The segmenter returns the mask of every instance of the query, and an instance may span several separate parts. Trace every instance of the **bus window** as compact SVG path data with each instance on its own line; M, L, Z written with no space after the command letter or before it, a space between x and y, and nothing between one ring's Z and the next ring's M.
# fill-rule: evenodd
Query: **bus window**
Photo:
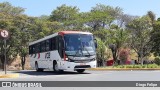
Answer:
M56 50L56 38L55 37L51 39L51 50Z
M32 46L29 46L29 54L33 54Z
M36 53L35 52L35 45L32 45L32 54Z
M41 43L41 52L45 52L45 41L44 41L42 42Z
M46 40L46 51L50 51L50 41L48 40Z
M40 51L40 43L38 43L34 45L35 47L33 48L35 48L34 52L37 53L41 52Z

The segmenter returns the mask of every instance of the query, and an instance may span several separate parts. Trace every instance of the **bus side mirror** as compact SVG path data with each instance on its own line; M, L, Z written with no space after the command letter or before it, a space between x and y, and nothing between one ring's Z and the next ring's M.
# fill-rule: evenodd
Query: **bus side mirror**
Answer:
M97 49L98 46L97 41L98 40L94 39L95 48Z

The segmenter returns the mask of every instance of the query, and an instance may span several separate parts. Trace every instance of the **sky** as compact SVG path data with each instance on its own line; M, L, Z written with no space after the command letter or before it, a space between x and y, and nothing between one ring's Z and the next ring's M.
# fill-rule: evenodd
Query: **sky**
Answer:
M159 18L160 16L160 0L0 0L0 3L5 2L10 2L13 6L17 6L25 8L25 14L29 15L30 16L37 16L46 15L50 15L52 11L56 9L57 7L63 5L61 4L65 4L69 6L77 6L80 10L80 12L87 12L91 10L91 8L96 6L96 4L103 4L115 7L117 7L117 6L122 8L124 13L126 14L138 16L142 16L148 13L146 12L148 11L152 11L156 14L156 18Z

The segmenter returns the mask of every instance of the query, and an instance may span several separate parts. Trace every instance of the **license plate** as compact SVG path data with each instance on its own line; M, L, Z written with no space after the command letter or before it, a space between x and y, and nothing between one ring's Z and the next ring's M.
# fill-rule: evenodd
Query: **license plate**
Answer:
M80 63L80 65L86 65L86 63Z

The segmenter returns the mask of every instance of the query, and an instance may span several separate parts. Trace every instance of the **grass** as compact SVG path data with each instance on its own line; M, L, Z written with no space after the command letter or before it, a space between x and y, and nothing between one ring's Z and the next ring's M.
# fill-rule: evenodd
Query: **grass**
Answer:
M136 68L145 69L150 68L148 69L160 68L160 66L159 66L156 64L147 64L145 65L123 65L111 66L101 67L96 67L99 68L114 69L129 69Z

